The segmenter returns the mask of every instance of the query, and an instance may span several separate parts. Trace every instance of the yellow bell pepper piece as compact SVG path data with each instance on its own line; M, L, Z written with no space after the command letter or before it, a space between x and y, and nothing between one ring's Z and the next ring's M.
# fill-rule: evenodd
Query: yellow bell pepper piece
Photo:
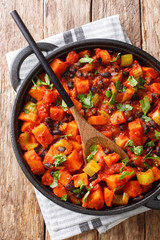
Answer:
M82 170L91 177L101 169L101 168L96 161L92 160L85 166L86 167Z
M114 194L112 201L112 204L115 205L126 205L127 204L129 200L129 196L127 192L126 194L124 191L123 195L120 195Z
M131 54L127 54L125 55L121 55L121 67L127 67L132 65L133 63L133 55Z
M93 97L92 99L93 105L94 106L96 106L99 101L99 94L97 92Z
M160 111L158 108L152 115L152 119L159 125L160 125Z
M145 172L137 172L136 175L138 180L141 185L148 185L152 183L153 181L154 183L154 177L153 173L151 169L150 169Z
M37 114L38 114L37 105L35 103L31 102L27 102L24 107L24 111L27 110L29 111L27 112L31 112Z

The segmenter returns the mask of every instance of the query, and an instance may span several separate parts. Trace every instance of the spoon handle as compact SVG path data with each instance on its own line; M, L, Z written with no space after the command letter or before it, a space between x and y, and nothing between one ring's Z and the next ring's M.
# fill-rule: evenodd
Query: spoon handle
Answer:
M55 74L47 61L42 53L39 48L29 31L20 17L16 10L14 10L10 13L20 30L29 44L35 54L39 60L42 66L50 78L51 80L54 84L59 93L64 100L70 109L74 105L72 101L65 90Z

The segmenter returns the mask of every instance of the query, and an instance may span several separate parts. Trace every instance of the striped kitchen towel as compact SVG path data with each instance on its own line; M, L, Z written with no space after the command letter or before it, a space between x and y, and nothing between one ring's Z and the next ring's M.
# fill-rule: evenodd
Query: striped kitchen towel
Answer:
M86 215L74 212L61 207L52 202L41 194L38 190L34 189L43 215L49 233L52 240L59 240L66 239L73 236L92 229L97 229L100 233L104 232L128 218L135 215L150 210L143 206L131 211L124 213L112 216L96 216ZM119 19L118 15L113 16L96 21L71 30L48 38L43 40L42 41L54 44L60 47L64 45L75 41L79 41L84 39L97 38L105 38L119 40L125 42L130 43L126 33L123 29ZM34 55L32 55L26 59L23 64L20 71L20 76L21 82L25 78L27 74L35 65L38 62ZM7 53L7 59L10 70L15 58L22 50L16 50L18 51Z

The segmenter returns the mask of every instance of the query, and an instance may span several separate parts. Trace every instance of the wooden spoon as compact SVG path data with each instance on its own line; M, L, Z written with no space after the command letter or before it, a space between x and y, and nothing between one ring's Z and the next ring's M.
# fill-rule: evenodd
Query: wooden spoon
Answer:
M68 106L72 113L75 119L78 126L81 137L83 149L84 159L86 164L86 159L87 157L90 153L90 147L93 145L97 145L97 144L101 145L103 149L107 148L117 153L121 156L122 159L127 158L128 158L127 154L115 143L108 138L106 137L89 124L82 116L79 112L74 105L72 101L66 92L58 79L51 68L49 64L40 50L37 45L33 38L26 27L16 10L15 10L11 12L11 15L21 31L27 41L35 54L39 60L41 64L60 94Z

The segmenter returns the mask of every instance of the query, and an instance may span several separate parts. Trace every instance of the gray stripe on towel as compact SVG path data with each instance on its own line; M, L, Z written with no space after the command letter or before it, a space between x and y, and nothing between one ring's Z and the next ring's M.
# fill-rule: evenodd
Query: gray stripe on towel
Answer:
M82 27L77 27L79 28L75 28L74 30L77 40L78 41L86 39L85 38L85 37Z
M85 232L89 230L90 230L90 228L88 222L86 222L79 224L79 225L81 232Z
M67 31L63 33L64 40L65 44L67 44L73 42L72 34L71 31Z
M102 224L102 223L100 218L95 219L91 220L93 227L93 228L97 228L103 225Z

